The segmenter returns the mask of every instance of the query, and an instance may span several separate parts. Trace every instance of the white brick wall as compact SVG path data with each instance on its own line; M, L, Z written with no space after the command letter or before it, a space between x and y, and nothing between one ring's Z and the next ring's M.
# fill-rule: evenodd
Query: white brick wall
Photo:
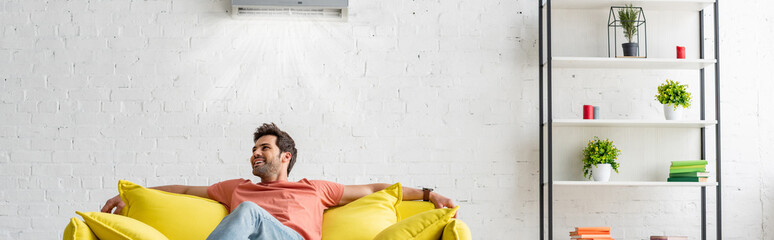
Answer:
M252 177L246 164L253 130L262 122L275 122L294 136L301 152L291 179L305 177L338 181L345 184L400 181L409 186L433 186L462 205L460 217L468 223L477 239L536 239L538 235L537 172L537 1L352 1L348 23L285 22L231 20L228 0L194 1L36 1L0 0L0 189L0 239L49 239L58 237L75 210L96 211L115 193L117 179L127 179L144 185L179 184L208 185L227 178ZM724 211L724 239L770 239L774 237L774 179L771 146L774 103L769 38L773 33L761 31L770 1L722 4ZM650 188L615 188L598 191L603 200L584 199L585 190L567 189L556 195L556 226L621 223L613 230L617 240L642 239L649 234L698 234L698 195L680 190L655 191ZM603 107L602 117L644 117L658 113L656 105L604 101L628 96L628 91L654 87L647 84L633 86L607 81L620 76L581 72L555 72L571 88L593 86L583 91L558 90L577 100L555 105L558 115L579 116L578 104L587 98ZM660 76L644 72L641 78L647 82ZM649 98L652 94L644 90L632 98ZM556 237L561 240L568 229L558 228ZM710 191L710 208L714 210L714 191ZM586 201L570 201L572 195Z

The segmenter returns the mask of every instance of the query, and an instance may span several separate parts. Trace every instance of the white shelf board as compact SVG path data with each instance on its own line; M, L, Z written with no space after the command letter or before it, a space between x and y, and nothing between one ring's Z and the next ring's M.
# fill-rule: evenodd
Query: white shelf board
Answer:
M695 11L699 11L708 7L716 2L713 0L552 0L551 3L553 9L608 9L612 6L624 6L627 4L631 4L636 7L643 7L643 10L672 10Z
M645 128L649 127L658 128L697 128L713 126L718 122L715 120L698 120L694 121L686 120L637 120L615 119L555 119L553 122L553 127L638 127Z
M649 181L611 181L607 182L585 181L554 181L553 184L555 186L630 186L634 187L645 186L653 186L676 187L713 186L717 186L717 182L683 182Z
M557 68L583 68L620 69L675 69L698 70L709 66L715 64L716 60L712 59L683 59L661 58L619 58L597 57L553 57L552 67Z

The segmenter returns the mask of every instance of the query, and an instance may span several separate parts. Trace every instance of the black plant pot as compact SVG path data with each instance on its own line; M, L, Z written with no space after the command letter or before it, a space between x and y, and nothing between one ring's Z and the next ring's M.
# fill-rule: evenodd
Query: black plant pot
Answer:
M624 43L622 44L623 52L624 56L638 56L638 43Z

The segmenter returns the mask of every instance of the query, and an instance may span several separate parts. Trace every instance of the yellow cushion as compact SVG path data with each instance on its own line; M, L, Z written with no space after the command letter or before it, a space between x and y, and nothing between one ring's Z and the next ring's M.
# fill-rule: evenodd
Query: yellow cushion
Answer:
M76 213L82 216L90 229L92 230L99 239L112 240L142 240L146 239L151 240L164 240L169 239L162 234L162 233L150 226L134 219L120 215L98 212L90 212L84 213L76 211Z
M69 223L65 228L63 236L63 240L98 240L94 233L89 229L88 225L84 222L75 217L70 219Z
M397 209L400 217L399 221L414 215L430 210L435 209L434 204L430 202L420 201L403 201L398 204Z
M430 210L407 218L393 225L379 233L374 239L375 240L412 239L423 240L436 240L440 239L444 228L456 212L459 206L452 208L443 208Z
M442 236L442 240L471 240L472 238L469 227L462 221L457 219L452 219L444 228Z
M205 239L228 213L225 207L219 203L209 199L188 195L171 193L153 189L148 189L125 180L120 180L118 184L119 194L126 205L122 211L122 215L136 219L156 229L172 240L186 240Z
M357 240L372 239L381 231L397 222L399 218L398 214L396 210L396 206L402 199L402 188L399 182L387 188L356 200L344 206L327 210L323 217L322 236L322 240L347 240L352 239Z

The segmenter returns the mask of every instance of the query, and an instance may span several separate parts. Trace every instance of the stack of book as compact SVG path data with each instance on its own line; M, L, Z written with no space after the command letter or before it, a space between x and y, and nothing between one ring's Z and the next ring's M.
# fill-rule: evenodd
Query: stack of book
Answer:
M614 240L610 234L610 227L576 227L574 232L570 232L570 236L572 240Z
M666 180L669 182L707 182L709 174L706 170L707 160L693 160L691 161L672 161L670 168L669 178Z
M686 236L650 236L650 240L688 240L688 237Z

